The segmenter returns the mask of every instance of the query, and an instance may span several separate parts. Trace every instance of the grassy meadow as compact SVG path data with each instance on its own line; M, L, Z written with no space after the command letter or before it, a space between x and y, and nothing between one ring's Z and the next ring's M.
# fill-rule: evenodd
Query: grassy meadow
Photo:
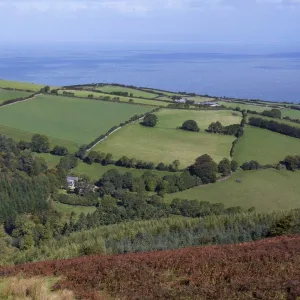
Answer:
M109 96L112 98L117 96L120 100L120 102L128 103L131 98L136 105L140 104L152 106L163 106L165 107L170 104L170 103L158 100L133 98L129 97L118 96L95 92L84 90L65 90L66 92L70 92L74 93L75 96L80 97L88 98L88 95L93 95L95 100L96 99L100 97ZM63 95L63 90L59 90L59 94Z
M283 119L272 118L260 115L250 114L247 115L247 120L252 117L256 118L260 118L270 121L274 121L279 123L286 124L293 127L300 127L300 124L298 123L293 122Z
M5 101L13 99L21 98L30 96L32 93L30 92L16 91L1 89L0 87L0 104L1 104Z
M234 155L234 159L238 161L241 164L247 161L255 160L262 164L275 164L284 159L288 155L295 155L300 153L300 139L295 138L284 135L277 133L264 129L249 126L245 126L245 131L244 135L240 140L236 147Z
M103 86L97 87L96 90L98 90L104 93L108 93L109 94L113 92L128 92L129 94L133 94L133 97L141 97L151 99L158 97L158 94L152 93L146 91L129 88L125 87L109 85L105 85Z
M282 117L286 117L286 116L291 118L294 119L300 119L300 111L288 108L284 108L286 109L282 110Z
M59 212L64 214L65 215L71 215L72 212L77 213L75 214L79 215L82 213L86 214L95 212L96 211L96 207L94 206L79 206L69 205L58 202L53 202L53 205L55 209Z
M192 110L184 110L166 109L162 109L156 114L158 118L157 128L174 129L182 125L184 121L191 119L196 121L201 130L206 130L212 122L219 121L225 126L232 124L239 124L241 121L241 113L235 112L228 110L221 110L217 111L208 110L206 111L202 110L198 111Z
M248 209L254 206L258 212L270 212L278 210L286 210L299 208L299 201L300 187L299 183L300 179L300 171L296 172L284 171L278 171L274 169L265 169L267 170L249 171L240 171L236 173L228 180L196 188L173 194L169 194L165 196L166 201L171 201L176 198L187 199L195 199L201 201L208 201L214 203L224 203L225 207L236 206L240 206L245 209ZM241 183L235 181L240 179Z
M23 82L12 81L4 80L0 80L0 88L10 88L20 90L27 90L34 91L34 92L38 91L46 85L44 85L31 83Z
M272 108L272 107L261 105L239 103L233 102L223 101L219 101L217 102L221 105L224 105L225 107L234 108L238 107L242 110L250 110L259 112L263 112L265 110L271 110Z
M126 105L118 103L113 103L101 101L88 101L76 98L53 96L39 96L35 99L9 106L5 106L0 109L0 130L2 125L8 130L1 132L17 139L22 137L22 132L28 132L27 136L36 133L44 134L50 137L51 140L60 140L59 145L69 147L71 142L78 146L89 143L102 134L106 133L110 128L127 120L135 114L142 114L152 109L146 106L142 106ZM15 131L18 134L14 135Z
M181 163L181 167L185 167L193 163L196 158L203 154L209 153L216 161L220 161L224 157L228 157L234 136L230 136L209 134L204 132L197 133L180 130L173 128L153 128L145 127L139 124L132 124L123 128L95 147L94 150L113 154L116 159L124 155L129 157L156 163L162 162L171 164L174 160L179 159Z

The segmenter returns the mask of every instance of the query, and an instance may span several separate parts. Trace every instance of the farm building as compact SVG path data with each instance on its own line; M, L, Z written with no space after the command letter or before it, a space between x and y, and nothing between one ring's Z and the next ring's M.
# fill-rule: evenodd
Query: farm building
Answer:
M182 98L174 101L177 103L185 103L188 101L186 99Z
M67 177L68 187L72 190L76 189L75 188L76 181L77 183L79 179L80 178L76 177L69 176Z

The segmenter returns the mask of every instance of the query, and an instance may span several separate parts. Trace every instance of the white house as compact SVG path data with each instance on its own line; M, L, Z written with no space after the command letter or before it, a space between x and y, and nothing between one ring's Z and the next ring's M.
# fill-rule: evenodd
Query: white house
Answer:
M75 188L76 181L77 183L79 179L80 178L76 177L69 176L67 177L68 187L72 190L76 189Z
M176 103L186 103L187 100L183 98L175 100Z

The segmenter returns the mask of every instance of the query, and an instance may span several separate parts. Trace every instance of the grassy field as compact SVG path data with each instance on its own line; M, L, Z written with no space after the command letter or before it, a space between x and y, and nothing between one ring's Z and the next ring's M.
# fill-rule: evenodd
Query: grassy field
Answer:
M217 102L221 105L225 105L223 106L233 108L239 107L242 110L251 110L259 112L263 112L265 110L271 110L272 108L273 107L265 106L255 105L239 103L223 101L219 101Z
M214 111L210 110L204 111L205 110L197 111L182 110L168 109L163 109L156 113L158 117L158 121L157 128L173 129L181 126L184 121L191 119L196 121L201 130L207 129L209 125L213 122L220 121L223 125L238 124L241 122L241 113L235 113L229 110L224 110ZM239 115L232 115L237 114Z
M87 96L92 94L94 97L96 99L100 97L109 96L112 98L114 97L118 97L120 100L120 102L129 103L129 100L132 99L134 104L142 104L154 106L163 106L165 107L171 103L157 100L133 98L127 97L117 96L94 92L90 91L81 90L75 91L77 90L65 90L65 91L74 93L76 97L85 97L85 98L89 97ZM61 89L58 93L62 95L63 91Z
M128 92L129 94L133 94L133 97L140 97L152 99L159 96L158 95L158 94L146 92L147 91L133 89L131 88L122 87L118 86L107 85L99 87L98 87L95 89L105 93L120 92Z
M150 91L161 95L161 94L171 97L175 95L177 96L181 96L184 97L184 96L177 93L177 92L161 91L156 89L148 88L143 88L144 91Z
M200 187L173 194L167 194L165 198L168 202L175 198L190 199L196 199L200 201L208 201L214 203L224 203L226 207L235 206L240 206L245 209L247 209L253 206L260 212L271 212L277 210L288 210L300 207L299 197L300 191L300 187L299 183L300 179L300 172L280 171L272 169L266 169L268 170L250 171L241 171L235 174L228 180L214 184ZM236 180L241 180L241 183L237 183Z
M45 86L45 85L29 83L25 82L18 82L14 81L0 80L0 88L10 88L22 90L38 91Z
M96 207L92 206L93 207L79 206L74 206L65 204L58 202L53 202L54 208L58 211L62 213L67 215L71 215L72 212L77 213L75 214L79 215L82 213L88 214L89 213L94 213L92 212L96 211Z
M43 158L46 162L47 164L49 169L54 168L59 164L61 157L59 156L52 155L49 153L39 153L41 154L36 154L38 157Z
M223 157L229 157L230 148L234 137L221 135L208 134L203 132L199 133L189 132L181 130L164 128L152 128L144 127L138 124L134 124L125 127L112 135L102 143L97 145L94 150L100 151L113 154L116 159L124 155L135 158L156 163L162 162L167 163L171 163L178 158L181 163L181 167L185 167L193 163L196 158L203 154L209 153L216 161L220 161Z
M208 102L213 101L216 99L214 98L207 97L197 96L193 96L191 97L189 96L185 97L187 96L182 96L188 100L194 100L196 102Z
M83 175L87 175L92 180L96 180L100 179L103 175L105 173L109 170L114 169L118 170L121 174L126 174L124 173L129 172L133 174L133 176L138 177L142 176L147 170L131 169L130 168L118 167L114 165L103 166L95 163L91 165L89 165L80 161L78 165L75 169L73 169L71 173L78 176ZM181 173L176 173L164 171L151 170L150 169L151 173L157 174L157 175L162 177L166 175L170 175L179 174Z
M15 91L10 90L0 89L0 104L1 104L5 101L13 99L21 98L23 97L27 97L31 95L32 94L31 92Z
M283 110L282 111L282 117L286 117L287 116L294 119L300 119L300 111L292 109L287 108Z
M262 118L266 120L271 120L279 123L286 124L290 126L296 127L300 127L300 124L286 120L282 119L272 118L260 115L250 114L248 114L247 117L248 120L251 117L258 118Z
M300 154L300 139L295 138L284 135L267 130L249 126L245 126L245 133L237 145L235 150L234 159L238 161L241 164L247 161L251 160L255 160L262 164L273 164L277 163L282 160L288 155L293 155Z
M35 99L9 106L5 106L0 109L0 125L14 129L11 133L16 129L19 133L19 136L10 135L18 139L24 130L29 133L40 133L55 139L59 139L67 142L59 144L63 146L69 146L71 142L79 145L89 143L102 134L106 133L110 128L127 120L132 116L136 114L142 114L150 110L150 107L129 105L99 101L88 101L69 97L47 96L40 96ZM9 135L9 131L3 133Z

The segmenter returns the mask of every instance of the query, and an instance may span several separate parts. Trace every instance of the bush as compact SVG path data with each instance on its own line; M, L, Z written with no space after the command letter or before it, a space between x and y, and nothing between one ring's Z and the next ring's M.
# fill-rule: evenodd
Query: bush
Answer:
M180 128L181 129L188 131L197 132L201 131L200 130L196 121L192 120L188 120L184 122Z
M231 174L231 162L226 158L225 158L221 160L218 166L218 172L222 174L222 176L227 176Z
M155 127L157 123L157 116L153 114L149 114L145 116L142 123L140 123L144 126L151 127Z
M261 168L261 166L257 161L251 160L253 161L245 162L241 167L244 171L249 170L257 170Z
M68 153L68 149L65 147L59 146L55 146L51 152L52 155L63 156L67 155Z
M262 115L265 116L273 118L281 118L282 115L280 110L278 109L274 109L270 110L266 110L262 112Z

